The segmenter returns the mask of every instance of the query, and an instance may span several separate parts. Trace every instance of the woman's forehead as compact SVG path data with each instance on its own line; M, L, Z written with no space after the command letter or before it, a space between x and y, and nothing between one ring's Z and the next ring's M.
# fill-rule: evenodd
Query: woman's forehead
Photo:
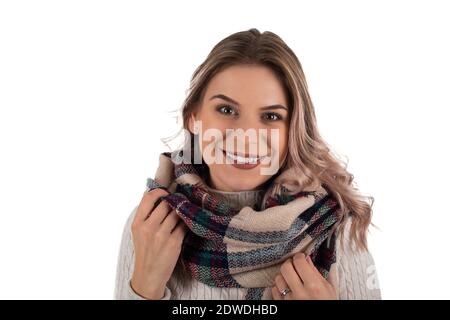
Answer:
M263 106L277 104L287 104L287 100L285 94L282 84L270 68L263 66L241 66L239 65L226 68L214 76L209 83L204 96L204 103L208 103L212 99L216 99L222 95L227 97L241 105L256 106Z

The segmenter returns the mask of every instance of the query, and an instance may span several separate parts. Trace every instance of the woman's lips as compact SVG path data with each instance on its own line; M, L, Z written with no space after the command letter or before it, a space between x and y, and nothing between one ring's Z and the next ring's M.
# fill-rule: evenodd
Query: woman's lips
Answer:
M224 149L222 151L227 161L226 160L225 164L230 164L234 166L235 168L242 169L246 170L255 168L259 165L261 161L261 157L241 157L234 154L227 153Z

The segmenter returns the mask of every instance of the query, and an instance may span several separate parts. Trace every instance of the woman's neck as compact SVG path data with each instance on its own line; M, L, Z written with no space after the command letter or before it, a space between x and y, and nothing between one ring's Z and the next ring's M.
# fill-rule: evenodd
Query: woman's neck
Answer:
M210 187L210 192L212 195L217 197L233 207L239 210L246 206L251 207L255 209L258 209L264 195L265 191L264 189L253 190L245 191L224 191L216 189Z

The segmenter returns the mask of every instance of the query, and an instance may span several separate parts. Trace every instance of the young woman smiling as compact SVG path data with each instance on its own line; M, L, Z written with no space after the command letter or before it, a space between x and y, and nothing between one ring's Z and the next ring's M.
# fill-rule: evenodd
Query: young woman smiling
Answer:
M232 162L205 161L211 142L200 139L202 163L198 166L179 167L175 174L178 184L186 181L202 188L202 204L197 203L183 211L183 202L194 203L194 193L185 192L186 198L166 197L181 189L170 189L168 158L160 154L160 167L152 187L145 192L139 204L134 208L125 225L118 261L115 294L115 299L247 299L255 296L259 299L381 299L374 262L368 249L367 234L372 214L372 198L362 196L353 184L353 176L337 158L319 134L314 110L300 62L290 48L274 33L252 29L233 34L219 42L192 76L189 93L182 107L183 127L193 141L198 140L199 123L202 131L215 130L220 132L225 143L229 138L228 129L277 131L276 140L269 135L250 142L270 151L271 160L280 165L272 175L261 174L262 161L264 154L252 151L250 143L238 149L229 149L227 144L212 144L214 150ZM220 219L227 231L216 238L203 239L194 216L187 214L195 208L199 214L209 213L215 219L219 202L223 200L233 217L225 223ZM199 252L208 246L199 246L203 240L226 252L227 263L215 269L214 255L208 258L213 264L200 264L191 247L198 245ZM299 214L299 208L319 206L320 194L328 194L336 204L334 212L315 225L313 213L306 221L307 213ZM231 234L239 226L249 226L248 237L263 230L268 237L274 234L287 237L285 230L297 230L300 239L295 234L269 244L269 240L256 237L244 245L233 247L237 241L244 241L245 233L232 239ZM281 197L269 198L291 186L301 193L312 190L311 197L302 195L283 206L279 203L273 204L274 199L288 199ZM243 257L250 257L250 252L258 251L265 258L251 258L254 263L236 268L232 260L238 250ZM333 234L339 237L335 247L325 247L325 234L329 240ZM303 238L304 228L295 229L299 221L315 230ZM330 233L325 233L325 221L330 221ZM249 293L257 284L261 284L261 290ZM188 174L180 173L180 169L190 168ZM273 208L264 208L272 202ZM203 199L209 207L205 210ZM196 172L191 168L203 168Z

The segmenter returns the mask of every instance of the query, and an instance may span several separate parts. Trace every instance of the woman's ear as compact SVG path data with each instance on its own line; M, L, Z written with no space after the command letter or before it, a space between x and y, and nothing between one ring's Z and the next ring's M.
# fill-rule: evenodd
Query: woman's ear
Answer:
M194 114L190 114L192 115L189 118L188 123L188 127L189 131L193 134L194 134L198 133L196 132L197 130L195 122L196 120Z

